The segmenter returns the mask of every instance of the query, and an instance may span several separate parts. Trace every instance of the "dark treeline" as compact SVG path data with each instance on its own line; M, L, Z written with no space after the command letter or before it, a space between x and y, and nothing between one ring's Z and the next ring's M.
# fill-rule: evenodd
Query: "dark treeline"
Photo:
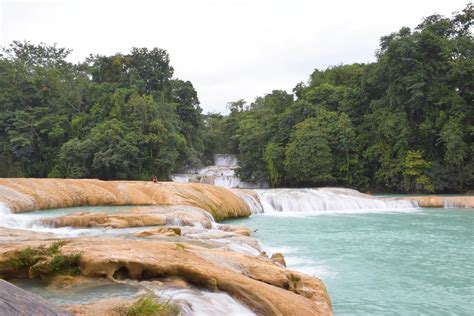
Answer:
M415 29L404 28L381 39L376 63L343 65L313 71L307 84L299 83L290 94L284 91L276 90L248 104L241 100L229 103L230 115L213 114L203 115L196 92L191 83L173 77L173 70L166 51L159 49L134 48L128 55L91 56L83 62L74 64L67 61L68 50L54 46L15 42L0 55L0 177L55 177L117 179L148 179L155 174L164 180L173 172L188 167L198 167L210 163L214 153L233 153L239 155L241 163L240 177L248 181L268 181L273 186L315 186L332 185L352 187L363 190L403 192L462 192L472 187L474 182L473 107L474 71L473 7L470 3L466 9L450 18L434 15L427 18Z
M91 56L84 63L72 64L66 61L68 50L51 46L14 42L3 54L0 60L0 175L14 177L65 177L76 178L95 177L105 179L146 179L155 174L162 178L168 177L171 171L187 165L194 165L207 160L203 154L207 145L201 110L195 89L190 82L172 78L173 72L166 51L156 48L152 50L134 48L129 55Z

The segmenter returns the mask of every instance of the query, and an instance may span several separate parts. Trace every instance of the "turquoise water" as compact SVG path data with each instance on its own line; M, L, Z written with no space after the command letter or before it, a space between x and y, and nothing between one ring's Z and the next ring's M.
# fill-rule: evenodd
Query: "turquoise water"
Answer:
M127 205L125 206L83 206L79 207L59 208L39 210L30 212L20 213L14 214L20 216L28 216L37 215L41 217L57 217L71 214L76 213L86 212L93 213L117 213L126 212L133 208L145 208L150 206L131 206Z
M284 252L289 268L321 277L325 282L332 300L335 315L474 315L474 209L423 209L415 212L403 213L339 214L298 217L255 215L248 219L234 220L228 222L245 225L258 231L253 235L260 240L269 252Z
M130 298L135 296L139 293L140 288L124 284L106 283L102 280L98 280L96 284L88 284L65 288L53 289L55 288L49 288L47 283L40 280L19 279L15 280L10 280L11 283L26 290L41 296L57 305L80 304L87 304L101 299L120 298Z

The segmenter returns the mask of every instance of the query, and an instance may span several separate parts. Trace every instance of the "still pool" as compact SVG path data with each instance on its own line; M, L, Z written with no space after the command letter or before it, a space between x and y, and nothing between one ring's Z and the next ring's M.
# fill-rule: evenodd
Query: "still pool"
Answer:
M255 215L247 219L228 221L233 224L241 224L256 230L254 236L260 240L268 252L284 252L289 268L315 275L323 279L328 289L336 315L474 315L474 209L420 209L412 212L393 212L358 214L334 214L310 216L282 216Z

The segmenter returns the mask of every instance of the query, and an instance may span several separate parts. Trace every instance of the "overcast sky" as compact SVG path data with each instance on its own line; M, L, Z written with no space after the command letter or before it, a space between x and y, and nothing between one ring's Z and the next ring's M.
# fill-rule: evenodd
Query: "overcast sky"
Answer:
M35 43L43 42L73 49L71 61L81 60L91 53L108 54L119 52L126 53L133 47L159 47L168 50L176 77L191 81L197 90L204 111L226 112L226 103L242 98L250 102L257 96L279 89L290 91L300 81L306 82L312 70L342 63L365 62L374 61L374 53L378 46L380 37L396 31L403 26L415 27L425 17L434 13L449 15L454 11L461 11L469 1L463 0L332 1L300 0L172 0L165 1L121 0L0 0L0 44L6 46L14 40L28 40Z

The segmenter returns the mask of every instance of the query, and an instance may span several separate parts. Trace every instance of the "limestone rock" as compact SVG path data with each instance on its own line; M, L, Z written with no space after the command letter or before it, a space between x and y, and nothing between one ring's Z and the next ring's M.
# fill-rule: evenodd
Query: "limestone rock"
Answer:
M219 230L227 231L228 232L233 232L242 235L246 236L250 236L251 235L251 231L249 228L241 226L224 224L220 224L217 226Z
M286 262L282 253L274 253L273 255L272 253L271 259L273 262L283 267L286 267Z
M67 241L61 249L64 254L81 251L80 268L82 275L88 277L106 277L113 280L118 279L150 280L168 277L177 277L193 285L206 288L212 291L222 291L226 292L259 314L270 315L331 315L330 301L323 283L319 279L296 272L287 270L274 264L270 258L245 255L240 253L221 249L211 249L182 242L178 248L176 243L152 239L140 240L97 238L75 238ZM36 247L42 244L42 239L33 239L27 242L0 244L0 267L15 253L27 246Z
M130 227L159 226L169 225L190 226L197 226L207 228L211 228L214 221L211 215L203 210L195 207L185 206L164 206L142 207L133 209L125 213L93 213L85 212L72 214L54 218L50 218L42 220L44 224L54 227L62 227L69 226L78 228L87 227L129 228Z
M159 228L151 230L146 230L135 234L135 236L140 237L146 237L154 235L174 236L180 236L181 234L181 229L178 227L161 227L163 228Z
M474 208L474 196L407 196L400 199L412 200L417 202L419 207L430 208L456 207L461 208Z
M200 208L212 214L217 221L227 218L248 216L252 213L245 201L229 189L205 184L164 182L154 183L150 181L103 181L91 179L39 179L17 178L2 178L0 182L0 203L4 204L14 212L23 212L41 209L74 207L76 206L135 205L187 205Z

